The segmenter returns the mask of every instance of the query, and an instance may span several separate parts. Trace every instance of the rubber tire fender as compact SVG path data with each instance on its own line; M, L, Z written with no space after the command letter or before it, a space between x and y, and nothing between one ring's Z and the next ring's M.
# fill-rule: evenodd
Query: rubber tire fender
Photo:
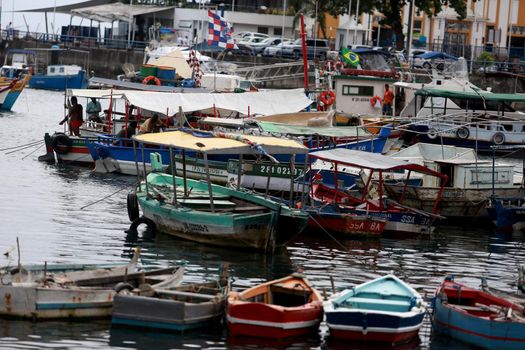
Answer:
M71 150L72 146L72 141L70 137L64 133L56 133L51 136L51 146L56 153L59 154L66 154Z
M128 216L130 221L133 222L139 218L140 216L139 207L136 193L134 192L130 192L127 196L127 208Z
M498 132L494 134L491 139L492 143L496 145L501 145L505 143L505 136L502 132Z
M133 221L128 230L129 233L137 233L137 229L139 225L144 224L148 227L150 237L154 237L156 233L157 230L156 225L152 220L142 216Z
M468 128L464 127L460 127L460 128L456 130L456 136L460 139L466 139L470 136L470 132Z
M116 284L113 289L117 294L123 291L124 290L131 292L134 288L131 284L124 282L120 282Z

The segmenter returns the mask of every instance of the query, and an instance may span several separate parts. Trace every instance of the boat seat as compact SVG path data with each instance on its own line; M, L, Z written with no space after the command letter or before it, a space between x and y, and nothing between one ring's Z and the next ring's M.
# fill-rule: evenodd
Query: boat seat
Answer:
M182 205L194 207L209 207L211 206L209 198L207 199L206 199L184 198L177 201ZM214 207L226 207L230 208L236 206L236 204L228 200L215 200L213 201Z
M244 206L238 207L234 209L233 210L234 213L244 212L249 211L266 210L267 208L263 206L259 206L256 205L252 206Z
M346 300L343 304L350 304L354 305L358 304L373 305L375 306L380 305L385 305L394 306L405 307L408 309L410 306L410 301L406 300L396 300L384 299L364 298L350 298Z

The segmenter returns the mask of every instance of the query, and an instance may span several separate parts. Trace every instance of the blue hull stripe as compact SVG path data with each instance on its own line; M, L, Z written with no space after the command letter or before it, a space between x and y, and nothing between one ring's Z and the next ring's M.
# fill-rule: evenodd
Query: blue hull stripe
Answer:
M36 303L36 310L52 310L73 309L77 309L100 308L108 308L112 307L112 302L94 302L90 303Z
M402 317L379 313L370 313L355 311L350 311L346 312L326 312L326 321L328 324L345 326L353 326L367 328L369 327L374 328L386 328L395 329L416 326L422 323L424 315L423 313L409 317Z

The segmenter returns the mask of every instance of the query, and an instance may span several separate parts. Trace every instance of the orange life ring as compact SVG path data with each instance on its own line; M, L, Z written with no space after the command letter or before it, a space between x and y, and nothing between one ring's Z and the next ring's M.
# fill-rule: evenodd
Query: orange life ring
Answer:
M148 85L150 81L154 81L155 85L160 86L161 84L161 82L157 77L153 76L150 75L150 76L145 77L142 82L142 84Z
M325 91L321 93L319 97L320 101L326 106L330 106L331 105L335 102L336 96L334 92L332 91Z
M373 108L375 107L377 102L379 102L380 106L382 103L382 99L381 97L376 95L377 96L373 96L370 100L370 103Z

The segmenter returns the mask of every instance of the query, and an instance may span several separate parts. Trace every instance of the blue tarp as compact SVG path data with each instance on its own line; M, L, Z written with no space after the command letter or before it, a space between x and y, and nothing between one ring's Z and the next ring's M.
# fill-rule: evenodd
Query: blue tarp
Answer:
M443 52L431 51L433 52L429 52L415 56L415 57L423 59L442 59L457 60L458 58L456 57Z

